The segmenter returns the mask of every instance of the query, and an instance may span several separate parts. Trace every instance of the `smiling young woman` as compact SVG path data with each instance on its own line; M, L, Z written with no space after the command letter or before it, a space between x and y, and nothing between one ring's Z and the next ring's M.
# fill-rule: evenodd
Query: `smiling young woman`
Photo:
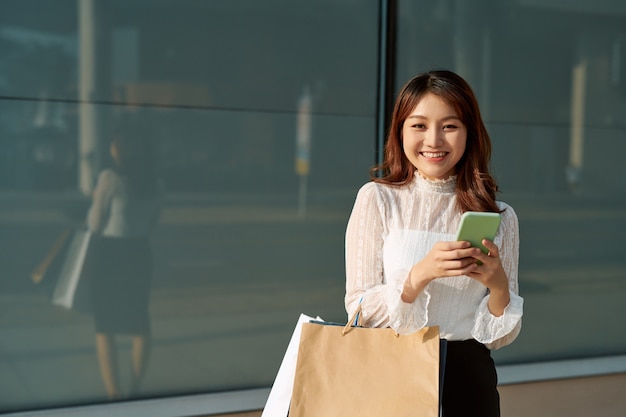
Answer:
M371 170L372 180L359 189L346 231L346 288L345 305L349 316L361 307L361 322L368 327L390 327L402 334L411 333L427 326L439 326L441 338L448 340L443 390L442 411L444 417L475 415L483 417L500 416L496 370L489 351L510 344L520 332L524 300L518 295L518 221L514 210L505 203L496 200L497 185L489 171L491 143L480 114L476 98L464 79L451 71L433 71L415 76L402 89L394 106L383 164ZM467 211L498 212L502 214L500 228L494 240L481 242L490 250L485 254L468 242L456 241L455 236L462 214Z
M430 179L446 179L455 173L457 164L463 155L466 147L467 130L453 107L445 101L432 93L428 93L419 101L414 109L403 123L402 132L402 141L404 153L407 158L423 177Z

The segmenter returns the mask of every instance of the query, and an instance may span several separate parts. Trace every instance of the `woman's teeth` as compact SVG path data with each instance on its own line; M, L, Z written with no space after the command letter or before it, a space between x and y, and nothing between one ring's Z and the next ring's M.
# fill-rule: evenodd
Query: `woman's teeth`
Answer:
M445 156L447 154L444 152L422 152L422 155L427 158L440 158Z

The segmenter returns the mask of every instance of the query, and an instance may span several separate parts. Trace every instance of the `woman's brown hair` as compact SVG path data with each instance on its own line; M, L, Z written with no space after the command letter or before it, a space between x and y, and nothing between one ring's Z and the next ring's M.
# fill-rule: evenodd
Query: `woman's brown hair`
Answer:
M404 122L425 94L434 94L449 103L456 111L466 128L467 132L466 150L456 166L456 193L460 211L500 212L495 197L498 187L489 170L489 163L491 155L491 142L481 117L478 103L470 86L462 77L450 71L438 70L418 75L407 82L397 97L392 115L389 132L384 150L384 160L382 164L373 168L371 172L372 180L379 183L394 185L405 185L411 181L416 169L406 157L403 151L402 132Z

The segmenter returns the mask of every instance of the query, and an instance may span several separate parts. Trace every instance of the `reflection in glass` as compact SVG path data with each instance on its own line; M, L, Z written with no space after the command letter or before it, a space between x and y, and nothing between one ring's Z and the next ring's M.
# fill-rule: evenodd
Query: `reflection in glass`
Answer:
M51 2L19 0L3 2L0 22L0 202L0 292L0 325L3 353L0 365L0 411L96 403L122 398L133 399L270 386L298 315L305 312L343 321L343 234L356 187L361 184L374 160L378 2L335 2L230 0L161 2L137 1L62 0ZM93 312L88 314L56 307L43 287L33 285L28 277L64 230L84 228L87 212L95 213L107 197L113 202L111 211L135 218L117 230L102 212L99 228L109 237L92 239L99 256L86 264L94 277ZM142 141L140 164L152 164L162 190L160 219L150 232L149 253L144 242L122 243L123 230L147 232L152 203L135 201L135 194L123 192L114 199L115 190L127 188L110 151L110 140L117 132ZM308 165L305 173L297 167L298 103L306 88L310 92ZM141 315L141 325L124 328Z
M129 129L116 131L111 142L110 150L114 165L100 173L93 195L93 201L87 217L87 225L93 236L89 248L86 274L90 280L92 295L92 312L95 325L97 354L101 373L109 399L119 399L124 397L120 385L118 369L119 364L115 336L119 334L132 334L130 397L136 395L146 371L151 343L151 327L148 307L152 275L152 253L148 239L155 227L161 206L160 197L149 143L146 136Z
M620 354L626 349L626 336L609 330L621 326L616 318L626 314L624 302L626 267L613 231L625 228L626 184L622 163L626 128L623 115L626 104L625 63L621 47L626 34L622 1L608 1L603 4L529 1L517 2L407 0L399 2L398 79L404 79L416 72L442 67L457 71L474 84L494 144L493 167L504 199L515 207L520 221L520 292L525 300L524 324L519 339L508 349L495 352L496 362L502 364ZM415 25L418 14L426 24ZM596 315L600 311L611 311L610 315Z

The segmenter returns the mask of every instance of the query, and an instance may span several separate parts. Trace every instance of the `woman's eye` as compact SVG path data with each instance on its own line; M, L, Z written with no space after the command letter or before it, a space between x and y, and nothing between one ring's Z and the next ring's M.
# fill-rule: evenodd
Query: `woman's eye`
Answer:
M444 125L444 129L448 130L452 129L456 129L457 127L456 125L450 124L446 124L448 125Z
M418 129L424 129L426 126L423 124L415 124L411 127Z

